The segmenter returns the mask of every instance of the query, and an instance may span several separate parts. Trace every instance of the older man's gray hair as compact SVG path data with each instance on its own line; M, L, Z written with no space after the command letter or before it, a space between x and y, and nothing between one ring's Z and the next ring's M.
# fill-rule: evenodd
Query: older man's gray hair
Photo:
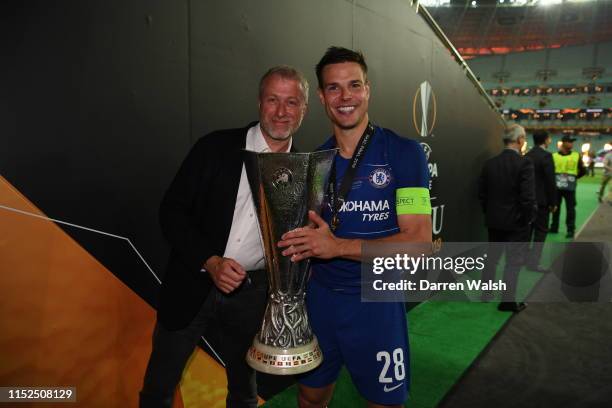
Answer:
M273 75L277 75L284 79L293 80L298 81L303 95L304 101L307 105L309 96L309 86L308 82L304 76L300 71L295 68L288 65L279 65L271 68L261 77L259 85L259 97L261 98L262 93L265 80L269 77Z
M514 143L512 142L517 142L520 137L526 137L525 129L521 126L517 124L512 124L506 128L503 138L505 144Z

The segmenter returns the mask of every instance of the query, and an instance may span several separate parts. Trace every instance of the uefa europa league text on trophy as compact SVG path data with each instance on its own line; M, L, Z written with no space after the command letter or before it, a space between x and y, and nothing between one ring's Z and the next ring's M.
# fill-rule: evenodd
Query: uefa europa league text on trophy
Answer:
M329 173L336 151L334 149L311 153L258 153L245 151L245 166L255 205L263 241L268 279L268 301L260 331L256 336L247 355L247 363L256 370L267 373L282 375L296 374L308 371L318 366L323 358L316 338L309 324L305 306L305 288L311 261L291 262L290 257L283 256L277 243L285 232L305 225L308 221L308 211L312 210L320 214Z

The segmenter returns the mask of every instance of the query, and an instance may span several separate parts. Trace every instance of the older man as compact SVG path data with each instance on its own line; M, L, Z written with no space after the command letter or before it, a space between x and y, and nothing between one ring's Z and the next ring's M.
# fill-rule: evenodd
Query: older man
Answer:
M173 395L187 361L201 336L216 335L220 355L225 364L228 383L227 407L257 407L257 392L254 371L245 363L245 355L262 319L266 301L267 279L264 269L264 255L251 193L242 157L242 149L264 152L288 152L292 146L292 136L299 128L307 108L308 84L303 75L292 67L278 66L271 69L261 77L259 92L259 121L242 128L216 131L201 138L194 146L181 166L162 202L160 216L162 230L172 249L162 287L152 351L140 396L140 407L171 407Z
M523 262L523 256L531 224L535 218L537 208L535 195L534 166L530 159L521 155L521 150L525 143L525 132L523 127L515 124L508 127L504 133L503 138L505 148L500 154L488 160L483 167L479 181L479 198L484 212L486 225L488 229L489 242L500 243L510 243L506 248L506 261L503 278L508 288L503 297L503 301L499 306L499 310L516 312L524 309L524 304L515 302L516 285L519 271ZM494 245L489 251L488 263L484 273L484 280L493 279L496 267L503 252L499 245Z

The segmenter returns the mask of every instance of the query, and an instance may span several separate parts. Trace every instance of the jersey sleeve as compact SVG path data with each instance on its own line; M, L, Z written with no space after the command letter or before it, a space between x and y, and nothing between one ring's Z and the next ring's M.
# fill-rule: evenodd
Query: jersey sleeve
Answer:
M391 163L396 179L396 209L397 215L419 214L431 215L431 206L429 188L429 171L425 154L423 149L419 143L413 140L407 139L395 135L391 138L390 145L390 157Z

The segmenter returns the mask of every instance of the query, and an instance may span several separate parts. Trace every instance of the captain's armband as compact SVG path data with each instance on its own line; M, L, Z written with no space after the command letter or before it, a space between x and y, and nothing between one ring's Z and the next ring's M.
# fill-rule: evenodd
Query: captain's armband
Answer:
M422 187L407 187L405 188L400 188L396 190L396 209L397 215L416 214L422 214L431 215L431 206L429 189Z

